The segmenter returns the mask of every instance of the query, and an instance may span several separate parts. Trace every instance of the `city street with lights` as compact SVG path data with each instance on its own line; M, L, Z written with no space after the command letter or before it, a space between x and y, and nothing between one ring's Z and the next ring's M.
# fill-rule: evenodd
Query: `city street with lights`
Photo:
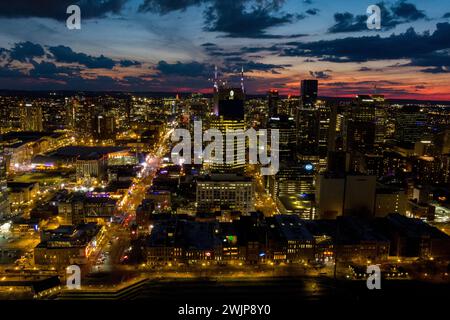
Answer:
M63 0L0 1L0 305L4 300L3 314L23 318L39 316L65 318L65 314L83 318L128 318L137 315L152 319L321 319L320 314L329 312L325 319L377 316L410 320L410 313L447 314L450 277L450 2L435 0L338 1L324 0Z

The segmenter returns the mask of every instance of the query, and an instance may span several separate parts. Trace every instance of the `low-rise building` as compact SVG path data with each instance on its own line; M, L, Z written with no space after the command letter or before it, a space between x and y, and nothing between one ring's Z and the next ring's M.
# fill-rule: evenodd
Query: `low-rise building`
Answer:
M11 204L13 207L22 205L28 203L36 197L39 191L39 184L36 182L9 182L7 183L9 190L9 197Z
M87 263L87 260L96 249L98 244L103 240L104 234L104 228L94 223L88 223L75 226L61 226L56 229L43 231L41 233L41 242L34 248L34 261L36 265L45 265L54 267L58 269L66 268L69 265L75 264L80 265Z

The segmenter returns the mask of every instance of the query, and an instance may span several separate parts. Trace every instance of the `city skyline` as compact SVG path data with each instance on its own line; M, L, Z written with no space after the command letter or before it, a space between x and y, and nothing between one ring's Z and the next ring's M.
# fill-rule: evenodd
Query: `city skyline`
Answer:
M366 26L366 9L372 2L349 1L336 3L321 1L262 1L240 0L232 3L215 0L170 1L145 0L110 0L100 3L89 1L48 1L44 4L31 4L27 1L16 1L0 9L0 89L23 90L59 90L191 92L211 93L216 64L222 78L239 85L241 68L244 68L246 91L251 94L262 94L272 87L284 94L299 94L299 79L314 78L321 81L320 96L350 97L362 93L370 94L379 93L389 98L450 101L449 73L450 69L450 4L434 1L388 1L378 4L382 10L381 30L368 30ZM73 3L81 7L81 30L69 30L66 26L66 8Z

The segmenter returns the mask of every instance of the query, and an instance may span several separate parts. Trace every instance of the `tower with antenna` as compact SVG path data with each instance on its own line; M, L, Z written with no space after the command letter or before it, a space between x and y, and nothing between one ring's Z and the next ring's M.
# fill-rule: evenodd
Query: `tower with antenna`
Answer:
M219 112L219 108L218 104L219 100L219 96L218 71L217 65L215 65L214 74L213 94L213 113L217 116Z
M242 65L241 70L241 88L243 93L245 93L244 82L244 70Z

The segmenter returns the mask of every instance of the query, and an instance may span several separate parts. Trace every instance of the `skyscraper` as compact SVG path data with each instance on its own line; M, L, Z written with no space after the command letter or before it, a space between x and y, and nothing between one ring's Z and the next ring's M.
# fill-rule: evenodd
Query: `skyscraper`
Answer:
M317 80L301 80L300 99L300 104L296 114L297 130L297 136L299 152L304 155L316 155L318 146L318 134L319 120L318 113L315 107L315 105L317 98L317 88L318 84Z
M395 136L396 140L402 143L414 143L423 139L426 137L427 117L426 113L421 111L421 108L418 106L411 106L407 105L400 109L396 115L396 121Z
M10 205L8 195L7 185L6 168L6 162L5 155L3 150L0 150L0 219L2 219L9 216L10 214Z
M375 118L375 106L373 98L367 95L359 95L350 107L346 115L346 119L345 123L346 129L346 133L344 136L346 140L345 144L347 151L357 151L362 153L373 152L375 144L376 121Z
M381 146L385 141L387 136L387 132L388 114L386 110L385 99L383 95L371 95L374 101L375 107L375 146Z
M230 88L220 87L218 93L218 116L211 120L211 127L220 130L224 136L223 135L224 146L226 139L226 132L229 130L245 130L244 111L244 107L245 95L241 88ZM213 172L224 173L243 173L245 165L245 163L238 163L238 154L245 152L245 140L235 139L234 142L234 164L226 163L226 153L224 152L223 164L212 163L210 167Z
M275 129L279 129L279 149L278 151L280 162L290 162L295 160L296 148L296 127L294 119L295 118L284 115L279 115L270 118L268 123L269 135L270 137L270 130Z
M27 103L21 106L21 110L20 117L21 129L24 131L43 131L43 122L42 109L40 106L31 104L32 103Z
M99 114L95 116L94 115L93 124L93 137L96 139L104 140L113 139L115 138L115 120L113 116L105 114Z
M318 85L318 80L302 80L300 104L297 114L297 129L298 149L300 155L315 156L325 159L328 149L329 133L331 117L331 108L325 101L317 99Z
M278 90L271 89L268 93L267 97L268 103L268 113L269 119L272 117L276 117L278 114L279 102L279 95Z
M312 107L316 101L318 96L318 80L302 80L301 83L301 99L303 107Z

